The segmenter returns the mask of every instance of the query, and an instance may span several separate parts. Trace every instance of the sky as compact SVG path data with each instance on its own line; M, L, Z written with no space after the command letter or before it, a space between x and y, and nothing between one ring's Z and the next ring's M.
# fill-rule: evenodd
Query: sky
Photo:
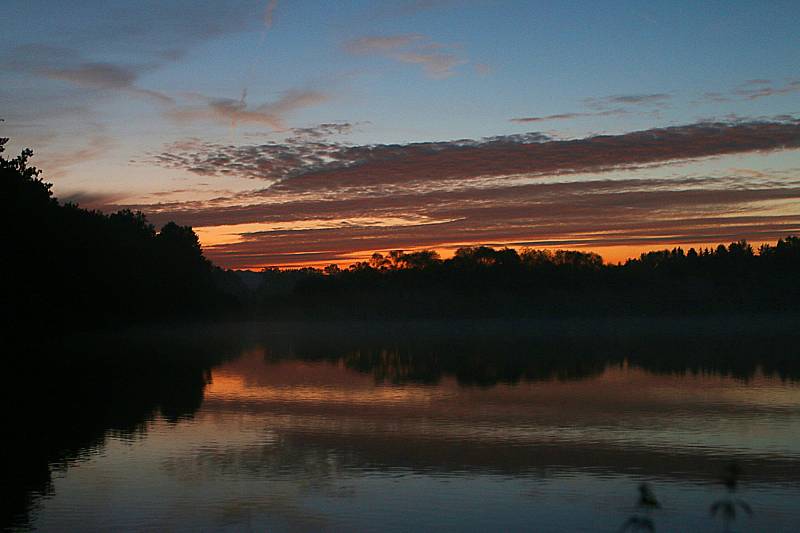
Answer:
M58 198L108 212L126 208L143 211L157 227L171 220L195 228L208 258L226 268L347 264L380 250L433 248L446 256L460 246L477 245L592 250L613 263L652 249L709 245L743 239L759 244L800 232L800 5L797 1L539 1L465 0L325 1L7 0L0 7L5 21L0 43L0 136L11 137L10 152L33 147L36 163Z

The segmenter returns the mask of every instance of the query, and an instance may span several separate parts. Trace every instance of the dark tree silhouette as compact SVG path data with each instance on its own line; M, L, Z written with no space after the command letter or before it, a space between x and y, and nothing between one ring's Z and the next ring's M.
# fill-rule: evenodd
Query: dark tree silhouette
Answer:
M433 250L376 252L369 260L355 263L345 270L333 265L324 269L270 270L264 272L264 282L257 298L262 313L296 316L426 317L457 316L528 316L545 317L574 316L784 313L796 314L800 309L800 285L793 281L800 268L800 238L789 236L773 246L764 245L756 252L746 240L699 250L677 248L646 253L621 265L606 265L598 254L575 251L523 249L520 253L511 248L496 249L485 245L458 249L452 258L442 260Z
M621 265L606 265L596 253L474 246L458 249L452 258L441 259L435 250L375 252L370 259L342 268L332 264L324 269L266 269L256 290L247 289L240 275L214 267L205 257L193 229L170 222L157 231L142 213L123 210L109 215L58 202L36 168L27 165L32 152L27 149L14 159L0 158L0 199L6 207L1 214L4 249L0 270L8 288L2 307L5 324L32 324L45 316L51 327L179 317L207 316L251 306L261 315L287 317L449 317L532 316L539 317L745 313L798 313L800 286L795 279L800 267L800 237L790 236L755 250L746 240L702 250L676 248L646 253ZM0 139L0 151L8 139Z
M33 152L27 148L11 160L0 155L0 224L4 249L0 263L0 274L4 283L4 297L0 305L5 329L12 335L25 335L47 323L47 332L54 333L67 328L90 327L122 321L205 316L233 309L243 289L230 274L216 268L203 256L198 239L190 227L167 223L158 234L142 213L123 210L107 215L69 203L61 204L53 197L50 184L43 180L38 169L28 165ZM0 153L4 151L8 139L1 138Z

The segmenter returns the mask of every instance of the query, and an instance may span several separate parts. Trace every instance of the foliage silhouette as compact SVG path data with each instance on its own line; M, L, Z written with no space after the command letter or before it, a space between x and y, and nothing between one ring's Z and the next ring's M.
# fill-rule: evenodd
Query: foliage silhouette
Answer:
M88 327L122 321L159 319L180 316L205 316L234 308L238 303L236 296L243 291L235 275L214 267L203 257L197 237L191 228L168 223L158 233L142 213L125 210L106 215L98 211L87 210L70 203L62 204L52 195L51 186L40 177L40 171L27 163L34 152L27 149L14 159L7 159L0 155L0 201L4 207L0 215L0 224L4 249L0 263L0 275L5 282L5 294L0 309L5 327L10 334L26 334L42 320L47 320L49 333L79 327ZM1 154L8 139L0 138Z
M368 261L357 262L345 270L333 264L321 270L310 268L287 270L270 269L263 272L263 283L256 297L261 315L306 318L340 316L367 318L384 317L544 317L634 315L699 315L739 313L797 313L800 309L800 285L793 281L800 268L800 237L790 236L778 241L775 246L765 245L756 252L746 241L686 252L681 248L646 253L621 265L605 265L598 254L570 251L496 249L485 246L460 248L452 258L441 260L435 251L374 253Z

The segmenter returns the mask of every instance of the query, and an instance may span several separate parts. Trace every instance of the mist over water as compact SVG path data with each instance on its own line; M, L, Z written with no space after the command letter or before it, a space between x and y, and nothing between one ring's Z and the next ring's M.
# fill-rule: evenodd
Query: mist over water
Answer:
M711 504L727 494L719 479L732 460L743 469L737 496L753 507L754 515L740 514L734 524L738 530L791 531L800 517L795 503L800 495L800 349L796 319L770 317L680 321L380 322L187 326L74 338L33 357L52 368L53 378L26 379L26 364L17 363L17 380L6 389L13 413L9 427L20 436L7 459L4 499L14 505L3 517L5 527L48 531L137 530L181 530L360 531L459 530L616 531L636 510L638 484L649 482L662 506L651 514L658 530L722 530L722 523L708 512ZM50 395L36 402L38 387Z

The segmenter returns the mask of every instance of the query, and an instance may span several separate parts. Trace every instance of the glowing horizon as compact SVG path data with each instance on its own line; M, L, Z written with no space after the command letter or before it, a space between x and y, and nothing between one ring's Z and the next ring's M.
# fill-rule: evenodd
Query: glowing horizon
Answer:
M765 7L744 2L717 6L678 1L652 7L630 0L603 7L512 1L499 5L459 0L443 2L351 2L332 12L325 3L246 0L233 6L210 2L87 2L67 8L44 0L10 0L6 16L27 23L8 28L1 38L0 136L12 138L9 153L30 146L38 153L34 161L60 199L107 212L125 208L143 211L157 227L170 220L195 228L209 258L223 268L346 265L379 251L435 249L445 256L459 246L481 245L593 251L612 264L655 249L709 246L746 239L756 245L800 232L800 73L795 60L800 38L792 22L800 17L800 6L790 3Z

